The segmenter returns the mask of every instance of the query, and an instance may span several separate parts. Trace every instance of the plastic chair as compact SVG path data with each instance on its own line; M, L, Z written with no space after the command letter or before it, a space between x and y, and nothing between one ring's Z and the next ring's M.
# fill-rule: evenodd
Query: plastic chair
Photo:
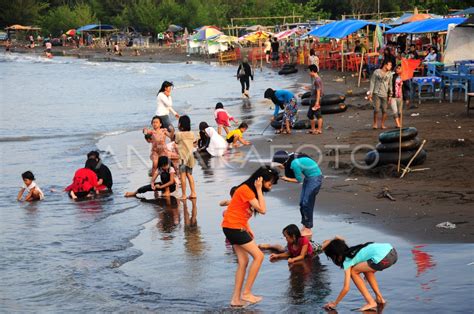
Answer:
M449 92L449 97L450 103L452 103L454 91L458 91L459 95L462 91L464 91L465 97L465 102L469 101L468 100L468 84L469 78L467 75L459 74L452 74L448 76L444 89L448 88Z
M471 101L471 97L472 99L474 96L474 92L472 93L468 93L467 95L468 99L467 110L467 114L469 117L469 113L470 109L474 109L474 107L471 107L470 105Z

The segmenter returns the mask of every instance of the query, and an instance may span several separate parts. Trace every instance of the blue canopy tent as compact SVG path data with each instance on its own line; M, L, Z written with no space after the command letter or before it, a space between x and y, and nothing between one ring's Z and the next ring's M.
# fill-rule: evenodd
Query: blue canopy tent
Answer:
M380 23L376 23L363 20L341 20L343 21L338 21L321 26L312 30L305 35L310 36L325 38L332 38L341 39L355 32L364 27L369 26L369 28L374 29L378 25L382 28L388 29L392 27L385 24Z
M474 7L469 7L471 8L468 8L464 10L455 12L450 14L451 15L474 15Z
M77 32L90 31L115 31L117 30L114 26L105 24L89 24L76 29Z
M378 26L386 29L392 27L385 24L380 23L376 23L363 20L343 20L330 23L316 28L312 30L304 36L311 36L323 38L327 38L342 39L355 32L363 28L367 27L373 30ZM342 58L342 71L344 71L344 58ZM343 53L343 50L340 52Z
M401 34L399 33L413 34L428 33L446 31L448 30L448 24L459 24L465 21L465 18L447 18L445 19L439 18L435 19L430 19L419 21L417 21L396 27L389 30L384 33L387 34Z

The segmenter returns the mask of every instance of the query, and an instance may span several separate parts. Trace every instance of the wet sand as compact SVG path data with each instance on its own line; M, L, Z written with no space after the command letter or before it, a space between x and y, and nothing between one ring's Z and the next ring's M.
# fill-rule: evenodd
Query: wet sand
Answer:
M357 78L348 73L344 79L340 73L332 71L322 71L321 75L325 86L325 93L343 93L348 95L346 102L350 107L345 113L324 116L324 133L318 136L308 135L301 131L296 131L291 135L274 136L270 126L263 136L259 136L270 116L263 117L252 126L249 135L257 152L253 157L269 161L272 151L278 150L274 145L287 145L286 150L295 150L307 145L302 151L319 158L319 155L313 146L319 147L323 155L320 165L326 178L316 204L316 215L319 211L338 216L345 221L364 224L425 242L474 242L474 214L472 210L474 202L474 170L473 141L474 119L466 115L466 103L457 101L449 102L424 101L417 109L405 110L403 126L417 127L420 139L428 140L425 146L428 156L425 164L414 168L429 168L428 170L408 173L402 180L393 168L380 171L364 171L354 168L351 161L351 151L357 144L376 146L380 130L371 130L372 113L370 104L364 98L369 82L362 82L361 87L356 87ZM187 56L182 49L159 48L144 51L140 57L132 56L132 49L126 50L123 57L107 56L102 50L85 48L77 49L66 47L65 55L84 57L99 61L120 61L181 62L189 60L207 60L201 56ZM307 72L301 68L295 76L295 85L291 88L297 93L302 93L309 82ZM287 184L289 188L282 191L282 201L298 195L300 187ZM335 169L332 145L349 145L340 150L339 168ZM456 229L437 229L436 225L446 221L456 223ZM379 197L380 192L387 187L395 201ZM354 156L356 160L362 163L366 152L362 150ZM251 103L268 104L265 100L252 98ZM301 106L299 116L305 118L307 108ZM394 128L394 121L389 117L386 125ZM288 205L297 207L297 200L293 199ZM54 47L53 51L60 53L63 47ZM238 149L246 155L249 148ZM15 48L19 51L29 51L22 48Z

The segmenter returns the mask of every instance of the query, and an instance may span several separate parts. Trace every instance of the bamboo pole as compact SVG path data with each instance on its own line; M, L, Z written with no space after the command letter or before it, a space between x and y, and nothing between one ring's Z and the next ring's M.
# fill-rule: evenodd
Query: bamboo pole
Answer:
M424 145L426 142L426 140L423 140L422 144L420 146L407 165L404 170L400 178L403 178L407 172L408 172L410 168L409 168L414 159L415 159L422 149Z
M344 72L344 41L345 40L341 39L341 71Z
M358 82L358 87L360 87L361 80L361 76L363 67L364 57L364 52L363 50L361 57L360 67L359 71Z
M402 138L403 120L403 101L402 99L402 104L400 108L400 126L399 131L400 129L399 136L399 155L397 167L397 172L400 173L401 162L401 158L402 148L401 150Z

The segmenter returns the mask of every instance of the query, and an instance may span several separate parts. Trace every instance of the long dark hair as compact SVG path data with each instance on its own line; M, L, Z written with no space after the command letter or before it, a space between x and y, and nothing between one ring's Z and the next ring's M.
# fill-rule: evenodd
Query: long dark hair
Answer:
M168 81L164 81L162 84L162 85L160 89L157 94L157 95L162 92L164 92L167 87L173 86L173 83Z
M269 166L263 166L259 168L248 178L248 179L238 186L246 185L254 192L257 199L258 199L257 191L255 187L255 181L260 177L262 177L263 181L266 182L271 181L273 185L274 184L277 184L279 177L279 173L276 169ZM264 192L268 192L269 190L262 186L262 191Z
M294 224L290 224L283 229L282 233L286 233L289 236L293 238L294 242L294 244L298 245L299 240L301 237L301 233L298 227Z
M271 99L274 104L277 105L282 109L284 108L283 105L283 103L276 97L275 93L276 91L270 88L269 88L265 91L264 96L264 98Z
M333 239L327 246L324 251L327 257L332 259L333 263L343 269L343 265L345 258L350 258L350 259L354 258L361 249L374 242L369 242L350 247L348 247L345 241L341 239Z

